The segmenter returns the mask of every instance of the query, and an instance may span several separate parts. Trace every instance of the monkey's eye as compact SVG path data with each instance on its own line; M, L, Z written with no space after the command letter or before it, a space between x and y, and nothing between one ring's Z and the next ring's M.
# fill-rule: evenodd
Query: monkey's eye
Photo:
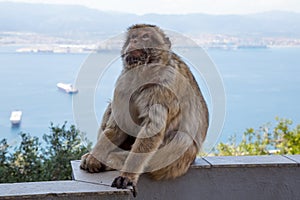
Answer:
M135 34L133 34L129 37L132 39L136 39L137 37L137 35Z
M145 33L142 37L143 40L148 40L150 37L150 35L146 33L146 35Z

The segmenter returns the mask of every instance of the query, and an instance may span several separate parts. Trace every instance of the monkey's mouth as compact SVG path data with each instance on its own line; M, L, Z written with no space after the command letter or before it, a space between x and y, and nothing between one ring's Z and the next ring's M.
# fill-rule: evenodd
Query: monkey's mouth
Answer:
M135 50L128 52L124 55L125 60L128 65L138 65L145 64L147 62L148 54L147 50L145 49L135 49Z

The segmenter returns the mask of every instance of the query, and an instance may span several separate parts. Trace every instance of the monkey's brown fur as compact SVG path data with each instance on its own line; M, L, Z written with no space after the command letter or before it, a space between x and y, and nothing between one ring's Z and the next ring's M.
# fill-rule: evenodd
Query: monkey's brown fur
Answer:
M107 108L102 120L97 143L91 152L82 156L81 168L91 172L98 172L106 170L117 169L121 171L120 176L115 179L112 186L119 188L125 188L130 185L135 187L141 173L148 172L152 178L157 180L174 178L185 174L200 149L205 138L208 126L208 112L206 104L197 83L187 65L174 53L170 50L171 44L169 40L157 26L144 24L139 24L128 28L127 39L122 50L122 55L124 67L115 87L113 102ZM126 126L128 121L127 117L118 121L116 116L123 116L122 114L118 115L119 110L122 110L122 101L126 106L125 95L130 95L129 106L130 117L140 127L136 137L124 132L120 126ZM144 80L150 82L138 88L131 94L130 86ZM134 153L138 153L144 156L136 157ZM173 160L169 157L176 154ZM165 151L158 153L165 147Z

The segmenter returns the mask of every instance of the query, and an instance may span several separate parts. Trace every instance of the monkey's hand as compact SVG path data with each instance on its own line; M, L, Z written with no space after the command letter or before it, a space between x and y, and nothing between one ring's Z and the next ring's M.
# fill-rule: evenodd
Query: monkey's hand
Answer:
M104 171L106 166L99 161L92 155L90 153L86 153L81 157L81 161L80 168L87 171L91 173L97 173L103 171Z
M138 196L137 195L137 192L136 181L132 181L131 179L126 176L120 176L116 178L115 178L111 186L111 187L115 187L119 189L131 189L132 192L134 197Z

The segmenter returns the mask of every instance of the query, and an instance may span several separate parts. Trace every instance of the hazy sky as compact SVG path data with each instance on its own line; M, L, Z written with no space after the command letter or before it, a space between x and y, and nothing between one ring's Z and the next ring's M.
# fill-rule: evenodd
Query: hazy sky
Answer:
M1 1L29 2L32 3L44 3L67 4L73 4L84 5L88 7L97 9L105 11L113 11L134 13L138 14L153 13L171 13L175 14L190 13L198 13L221 14L244 14L257 12L261 12L273 10L292 11L296 12L300 12L300 0L0 0Z

